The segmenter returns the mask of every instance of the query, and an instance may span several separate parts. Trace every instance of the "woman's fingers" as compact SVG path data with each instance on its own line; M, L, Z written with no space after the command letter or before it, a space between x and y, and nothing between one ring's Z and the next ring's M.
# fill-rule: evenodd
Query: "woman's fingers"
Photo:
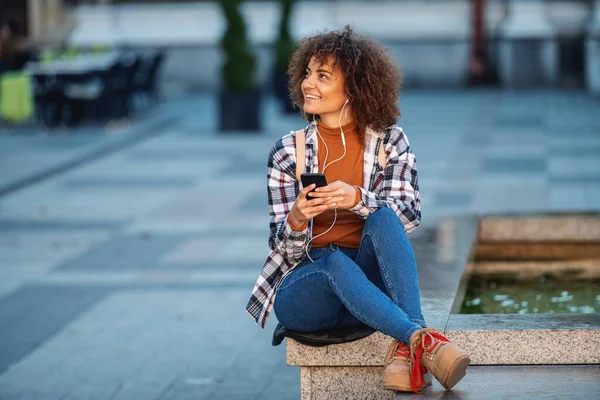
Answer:
M328 205L323 205L317 206L312 208L310 212L310 218L314 218L314 217L319 215L326 211L327 211L335 207L335 203Z
M338 196L336 197L331 197L327 199L326 200L323 204L326 205L330 205L333 203L338 203L342 201L343 201L344 198L342 196Z
M300 198L304 199L309 192L316 188L316 184L310 184L302 189L299 194L298 198Z
M339 190L328 191L324 191L318 192L314 191L309 194L309 197L320 198L336 196L342 194L342 192L338 189Z
M317 198L309 200L305 203L304 207L314 207L319 205L330 199L331 198Z
M305 204L298 208L305 219L311 219L311 218L335 207L335 203L323 204L325 201L325 199L315 199L304 203Z

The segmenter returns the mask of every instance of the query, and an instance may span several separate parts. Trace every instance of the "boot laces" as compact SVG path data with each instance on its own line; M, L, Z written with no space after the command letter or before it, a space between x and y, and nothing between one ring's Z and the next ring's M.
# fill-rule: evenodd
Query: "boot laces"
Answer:
M432 328L425 328L420 331L420 336L411 347L411 353L409 358L411 375L411 384L413 391L418 392L420 388L424 386L424 381L423 376L428 370L422 365L420 360L425 350L430 353L434 353L443 343L447 343L450 341Z
M392 362L394 358L400 357L404 358L409 359L411 354L410 350L407 346L400 342L395 339L388 348L384 361L384 365L388 365Z

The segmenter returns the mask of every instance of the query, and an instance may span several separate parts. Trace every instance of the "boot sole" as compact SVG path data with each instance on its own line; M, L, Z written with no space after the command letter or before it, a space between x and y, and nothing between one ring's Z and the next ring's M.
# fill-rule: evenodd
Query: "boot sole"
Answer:
M394 379L394 375L395 374L391 373L384 376L384 384L383 386L385 390L389 390L407 392L413 392L412 387L410 383L410 376L409 379L409 384L407 385L400 382L404 382L406 382L406 378L403 376L398 379ZM428 373L424 378L425 386L420 389L422 391L428 386L432 386L432 376Z
M440 380L441 385L447 390L451 390L466 374L466 371L471 361L468 355L465 353L457 358L448 370L446 377L442 380Z

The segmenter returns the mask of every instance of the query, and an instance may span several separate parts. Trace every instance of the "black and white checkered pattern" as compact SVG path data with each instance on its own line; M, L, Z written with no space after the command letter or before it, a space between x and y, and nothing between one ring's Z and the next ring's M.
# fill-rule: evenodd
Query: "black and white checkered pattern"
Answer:
M301 189L296 177L296 163L295 132L293 131L277 142L270 152L268 160L268 198L271 220L270 227L269 246L271 250L255 285L246 310L259 326L263 328L272 309L277 289L284 278L305 256L312 231L312 220L303 231L294 231L287 222L287 217ZM399 126L393 125L380 135L369 128L366 133L364 155L364 178L362 191L362 200L351 210L364 219L381 207L389 207L393 209L402 222L408 234L419 225L421 219L419 191L415 156L411 151L407 137ZM316 138L315 121L305 128L306 138L306 172L318 171L318 142ZM384 141L384 147L386 154L386 169L379 165L378 156L380 139Z

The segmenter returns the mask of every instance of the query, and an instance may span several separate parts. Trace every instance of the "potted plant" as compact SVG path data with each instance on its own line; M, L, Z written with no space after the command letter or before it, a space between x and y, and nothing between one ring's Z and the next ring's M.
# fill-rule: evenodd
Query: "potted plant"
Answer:
M296 44L291 37L289 30L290 19L294 0L280 0L281 12L281 19L279 27L279 36L274 45L275 61L273 71L273 79L274 93L276 97L282 104L286 113L294 113L295 109L289 95L289 79L287 72L289 59L296 49Z
M222 82L223 88L220 93L220 131L258 131L260 127L260 91L256 88L255 81L256 59L250 50L246 32L246 26L239 9L240 0L221 0L220 4L227 22L227 27L220 43L223 52L224 60L222 68Z

